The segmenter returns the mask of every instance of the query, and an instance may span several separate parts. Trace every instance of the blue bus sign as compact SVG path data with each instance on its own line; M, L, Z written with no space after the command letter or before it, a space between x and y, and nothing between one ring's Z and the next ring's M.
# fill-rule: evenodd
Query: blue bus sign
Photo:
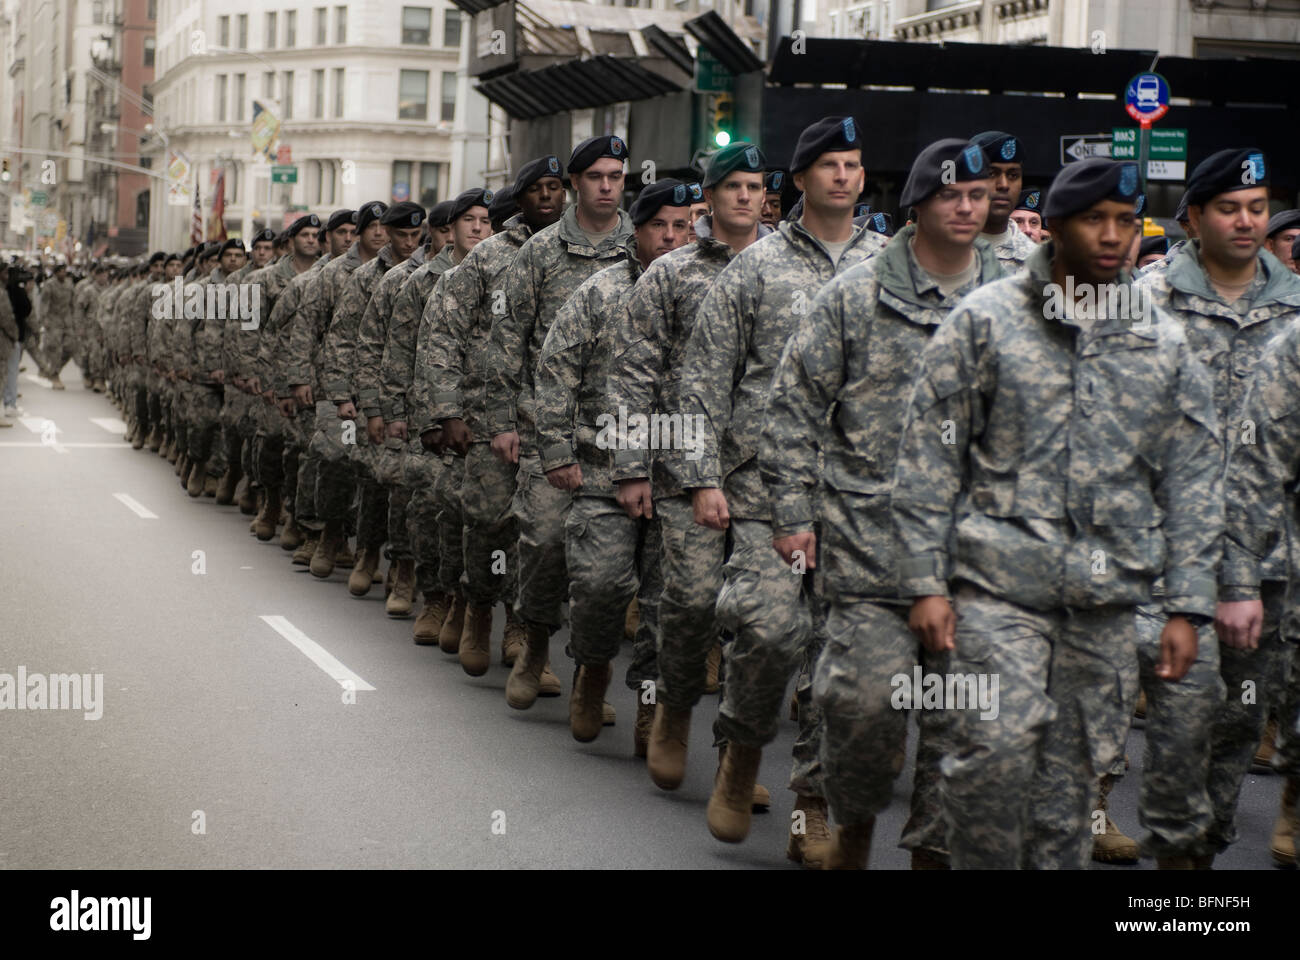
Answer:
M1133 77L1125 89L1125 107L1129 115L1144 128L1159 120L1168 112L1170 95L1169 85L1163 76L1155 73L1144 73Z

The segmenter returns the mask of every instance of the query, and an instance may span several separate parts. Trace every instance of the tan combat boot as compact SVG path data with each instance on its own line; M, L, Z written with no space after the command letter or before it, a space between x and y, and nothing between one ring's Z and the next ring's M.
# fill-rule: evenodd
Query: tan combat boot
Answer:
M385 594L386 597L391 596L396 577L397 563L391 559L384 578Z
M187 488L187 493L192 498L196 498L202 495L206 478L206 461L194 462L190 470Z
M321 533L316 531L309 531L309 535L294 553L291 561L293 565L309 566L312 558L319 544Z
M374 580L374 575L380 563L380 549L361 546L358 549L355 565L348 579L348 588L351 595L359 597L367 595L372 587Z
M639 605L637 598L633 597L625 612L624 633L624 637L626 641L631 642L635 639L635 635L640 624Z
M580 666L570 697L569 711L571 732L575 740L582 742L591 742L598 736L603 725L603 712L604 696L612 676L612 663Z
M131 435L131 445L133 450L139 450L144 447L146 440L146 436L144 431L140 425L136 423ZM64 389L61 385L58 389Z
M525 642L525 631L523 622L516 617L512 606L507 602L506 607L506 620L501 649L501 665L512 667Z
M147 442L150 451L157 453L161 447L162 441L162 430L160 425L155 424L149 435Z
M646 703L638 693L637 695L637 712L634 724L634 756L641 758L647 758L649 740L653 726L656 709L654 704Z
M455 614L459 611L463 622L463 628L458 641L460 663L467 674L475 677L485 675L491 664L491 654L492 606L470 604L457 596L453 602L452 615L448 617L448 624L452 625Z
M221 478L216 493L216 502L220 505L228 505L234 502L235 491L240 478L240 468L231 464Z
M289 521L281 532L280 541L281 548L287 551L294 551L298 549L306 538L306 533L297 523L295 518L291 513Z
M717 840L737 844L745 839L750 829L755 784L762 753L761 749L730 742L721 749L721 761L707 809L707 821L710 832Z
M309 567L312 575L323 579L331 576L335 568L335 562L340 542L344 539L344 531L343 520L331 520L326 522L321 534L317 547L310 561Z
M256 514L258 509L258 501L257 492L253 486L251 478L246 477L243 489L238 498L238 506L242 514L252 516Z
M219 482L218 478L208 475L203 482L203 496L214 499L217 492Z
M804 795L797 795L795 810L805 814L802 818L792 818L791 830L786 853L788 859L813 869L823 869L832 844L832 838L827 815L827 805L825 799ZM802 819L803 830L797 834L793 828ZM868 827L867 841L869 845L870 831ZM865 852L862 861L865 868Z
M345 534L339 548L336 558L336 567L342 567L346 569L350 569L354 567L356 562L356 558L351 548L347 537Z
M691 709L675 710L661 701L656 706L647 752L647 771L657 787L664 790L675 790L683 782L686 770L687 747L690 727Z
M453 596L452 603L439 635L439 647L445 653L454 654L459 652L465 625L465 600L457 589Z
M1097 809L1105 814L1105 832L1094 836L1092 851L1092 859L1098 862L1111 863L1136 864L1139 860L1139 848L1136 842L1122 833L1108 813L1108 799L1116 778L1110 774L1104 774L1099 780L1099 792Z
M51 379L51 388L54 390L65 390L66 386L62 382L57 374L49 379Z
M174 465L179 455L177 447L177 441L175 437L171 437L164 452L164 458L170 463Z
M602 726L616 726L616 711L612 704L606 701L601 703L601 718Z
M265 490L262 509L257 518L255 530L257 538L261 541L270 541L274 536L282 510L281 490L277 485Z
M1296 851L1295 838L1300 828L1300 815L1297 811L1297 802L1300 797L1300 777L1287 777L1283 787L1279 816L1275 824L1270 844L1270 850L1276 864L1283 867L1296 867Z
M543 625L527 624L525 628L526 640L524 647L513 666L505 687L505 695L508 705L515 709L528 709L533 705L539 694L539 686L543 671L548 665L549 641L549 628Z
M424 593L424 603L421 611L415 622L413 630L413 642L418 645L432 645L438 642L440 632L451 604L451 596L431 591Z
M872 818L860 824L841 825L836 828L833 840L829 843L822 868L828 870L866 870L875 818Z
M1272 760L1276 751L1275 743L1278 729L1278 724L1275 718L1270 717L1267 721L1259 746L1252 762L1252 772L1273 774Z
M557 675L552 670L548 659L539 679L539 685L538 696L545 698L560 697L563 691L562 683ZM614 725L612 706L605 717L606 725Z
M706 664L705 693L714 694L720 691L721 645L715 643L708 653Z
M249 532L255 534L264 509L265 494L263 488L257 488L254 495L256 507L255 515L249 526Z
M182 450L178 455L174 468L174 475L183 477L187 479L188 475L185 471L188 469L189 459L187 454Z
M399 560L396 564L397 568L393 589L387 598L385 608L387 615L393 618L402 618L410 616L413 606L415 585L414 580L414 560L409 558Z

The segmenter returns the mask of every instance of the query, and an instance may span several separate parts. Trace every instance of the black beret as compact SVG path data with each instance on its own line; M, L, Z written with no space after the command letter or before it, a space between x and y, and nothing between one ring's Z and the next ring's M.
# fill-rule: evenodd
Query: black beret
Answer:
M627 159L628 151L627 146L623 140L616 136L603 136L590 138L581 142L573 151L568 164L569 175L580 173L590 167L596 160L607 157L622 161Z
M922 202L938 191L949 182L965 182L987 178L991 173L983 151L977 144L956 138L947 138L935 142L924 148L915 159L900 198L900 209L904 210ZM951 171L951 180L945 180L946 171Z
M1109 199L1136 205L1139 195L1138 165L1133 162L1122 162L1096 157L1069 164L1057 176L1048 192L1042 215L1046 218L1068 217L1092 207L1097 202Z
M989 163L1023 163L1023 156L1018 139L1012 135L1001 131L987 131L971 137L971 142L980 147L984 152Z
M388 208L386 212L379 218L382 225L405 228L421 226L426 217L426 212L422 206L411 201L403 201Z
M765 191L779 193L784 189L786 175L785 171L779 170L768 171L765 177Z
M888 214L881 212L868 212L860 216L854 218L855 225L863 225L869 230L887 236L892 236L894 232L892 218Z
M447 216L447 222L451 223L458 219L474 206L490 207L493 196L492 191L479 187L464 191L450 201L450 206Z
M1174 215L1174 219L1181 224L1188 223L1190 219L1188 213L1188 202L1189 192L1185 190L1176 208Z
M173 261L184 262L184 257L178 253L170 253L165 256L165 264ZM99 269L98 265L95 269Z
M1293 209L1280 212L1272 217L1268 222L1266 229L1266 236L1270 238L1283 230L1300 228L1300 209Z
M811 166L820 155L827 152L857 149L862 150L863 143L854 118L850 116L841 117L833 116L824 118L805 128L799 136L790 165L790 173L797 173Z
M223 255L226 250L233 249L237 249L242 252L246 252L241 240L236 238L230 238L221 245L220 251Z
M325 230L332 231L346 224L353 224L355 211L348 209L340 209L333 212L326 222Z
M364 231L373 221L378 220L384 215L388 208L387 204L381 201L372 201L364 204L356 211L354 221L357 226L358 232Z
M639 227L652 219L659 209L665 206L680 207L687 207L693 202L691 186L677 179L667 178L648 185L639 194L629 210L629 216L634 226Z
M1258 148L1234 148L1216 152L1196 166L1187 182L1187 205L1202 205L1213 197L1223 193L1268 185L1268 180L1264 154Z
M1042 206L1042 191L1038 189L1030 189L1022 191L1016 204L1013 209L1016 210L1024 210L1040 214Z
M318 243L324 245L327 240L328 230L326 226L322 226L317 234Z
M429 209L427 222L430 228L445 227L449 225L450 219L448 215L452 205L453 201L449 200L445 200L436 204Z
M512 185L508 185L495 192L489 206L489 217L492 222L499 223L508 219L518 211L518 206L515 200L515 189Z
M543 178L551 177L563 180L565 176L565 170L558 157L553 155L547 155L530 161L521 167L517 175L514 185L514 191L517 196L525 192L532 184Z
M704 176L701 186L705 188L713 187L732 172L739 171L762 173L766 164L766 160L762 152L757 146L747 142L740 141L728 145L719 150L708 159Z
M167 258L166 252L161 251L157 251L150 256L148 262L151 265L158 262L164 262Z
M217 256L221 248L221 243L214 241L208 243L203 246L199 254L199 260L205 260Z
M1291 258L1294 260L1300 256L1300 235L1292 242L1291 253Z
M1167 236L1153 236L1146 237L1140 242L1138 257L1139 260L1152 254L1158 254L1162 256L1168 253L1169 242Z
M274 242L276 235L274 231L267 227L253 235L250 246L260 242Z
M301 231L308 228L319 229L322 224L318 216L314 214L308 214L298 218L285 230L283 234L285 238L291 238L296 236Z

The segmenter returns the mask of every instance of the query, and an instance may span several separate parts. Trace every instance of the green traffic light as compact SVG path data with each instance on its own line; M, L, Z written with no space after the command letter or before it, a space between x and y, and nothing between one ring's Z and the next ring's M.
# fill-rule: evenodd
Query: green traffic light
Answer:
M715 143L720 147L727 147L731 141L731 134L723 129L715 134Z

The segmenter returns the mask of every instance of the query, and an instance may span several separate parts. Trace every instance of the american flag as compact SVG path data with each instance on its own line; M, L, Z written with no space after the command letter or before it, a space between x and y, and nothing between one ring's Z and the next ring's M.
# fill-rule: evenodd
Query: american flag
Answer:
M190 245L195 246L203 242L203 219L199 188L199 180L196 166L194 184L194 199L190 229Z
M214 171L215 183L212 205L211 218L208 225L207 238L210 241L224 242L227 238L226 229L224 223L224 166Z

